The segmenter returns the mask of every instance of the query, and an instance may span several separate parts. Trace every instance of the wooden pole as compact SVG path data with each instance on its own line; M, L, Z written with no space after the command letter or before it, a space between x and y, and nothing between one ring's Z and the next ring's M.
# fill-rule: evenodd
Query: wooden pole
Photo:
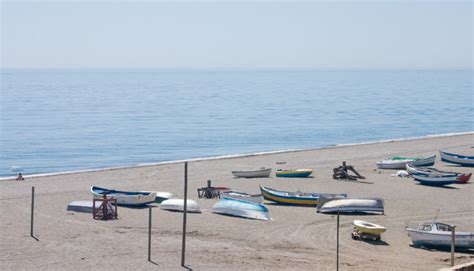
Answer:
M455 246L455 230L456 226L452 226L451 229L452 227L451 236L451 266L454 266L454 262Z
M337 254L336 252L337 256L337 268L336 270L338 271L339 269L339 231L340 219L339 210L337 213Z
M152 208L153 207L149 206L149 215L148 232L148 261L151 261L151 237L152 219Z
M182 243L182 249L181 266L185 267L185 258L186 238L186 232L187 204L187 195L188 171L188 162L185 162L184 173L184 201L183 220L183 224Z
M30 236L34 238L33 230L34 226L34 202L35 192L35 188L36 187L32 186L32 190L31 207L31 219L30 232Z

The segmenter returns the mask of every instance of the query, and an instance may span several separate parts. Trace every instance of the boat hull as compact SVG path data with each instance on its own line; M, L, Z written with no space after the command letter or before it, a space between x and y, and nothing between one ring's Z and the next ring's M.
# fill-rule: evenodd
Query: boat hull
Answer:
M412 241L415 246L422 247L436 247L447 248L451 246L451 232L441 233L424 232L418 231L414 229L405 229L412 240ZM460 232L455 234L455 247L458 249L474 249L474 234L470 233L464 233Z
M321 196L342 198L347 196L344 194L340 194L318 193L306 193L294 192L280 191L265 187L261 186L260 187L261 192L264 199L275 202L280 204L291 205L298 205L315 206L319 204Z
M431 174L427 174L413 173L412 176L414 177L415 181L419 182L420 184L432 186L441 186L453 184L457 182L458 180L458 176L457 174L435 175Z
M232 171L232 173L235 177L242 178L265 178L270 176L272 168L268 168L266 169L255 170L245 171Z
M156 192L134 192L122 191L110 189L103 188L95 186L91 186L91 191L95 199L100 199L104 197L104 193L108 198L113 198L117 200L117 205L126 206L142 206L154 202L156 197Z
M312 173L312 169L296 169L298 170L293 170L277 171L276 173L276 177L296 178L302 178L310 176Z
M436 155L433 156L425 158L418 158L420 159L414 158L399 159L395 160L389 159L384 160L381 162L376 162L377 167L380 169L406 169L407 164L420 167L433 166L435 163Z
M386 228L376 224L364 221L358 220L354 220L353 223L354 227L359 231L357 232L375 235L379 235L386 231Z
M228 198L246 201L251 202L258 204L262 204L263 200L263 196L260 194L253 195L251 194L236 192L225 192L220 196L223 198Z
M213 206L212 212L214 213L226 215L251 219L262 220L268 221L271 220L268 210L266 207L260 204L228 198L223 198Z
M442 161L445 162L467 167L474 167L474 156L465 156L446 152L440 151L440 156Z
M317 208L317 212L324 213L378 213L384 214L384 203L383 199L378 198L356 199L348 198L342 199L325 199L319 204Z
M184 199L169 199L162 202L161 201L160 209L163 210L178 212L184 212ZM187 200L187 204L186 209L187 209L187 213L201 213L201 211L199 205L193 200Z

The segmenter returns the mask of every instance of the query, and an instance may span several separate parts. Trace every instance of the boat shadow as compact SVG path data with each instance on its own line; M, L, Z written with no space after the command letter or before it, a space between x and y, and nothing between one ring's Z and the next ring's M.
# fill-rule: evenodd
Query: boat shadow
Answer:
M425 187L441 188L446 189L454 189L456 190L460 188L450 186L442 185L437 185L439 186L433 185L426 185L418 183L415 185L417 185Z
M451 252L451 248L449 247L433 247L417 246L410 244L409 246L413 248L421 249L432 252ZM455 252L460 253L474 255L474 249L461 249L457 248L456 247Z
M341 179L337 179L337 181L351 182L354 183L369 184L374 184L374 182L363 181L357 180Z
M378 246L390 246L390 244L382 240L377 240L365 239L363 239L361 240L360 241L373 245Z

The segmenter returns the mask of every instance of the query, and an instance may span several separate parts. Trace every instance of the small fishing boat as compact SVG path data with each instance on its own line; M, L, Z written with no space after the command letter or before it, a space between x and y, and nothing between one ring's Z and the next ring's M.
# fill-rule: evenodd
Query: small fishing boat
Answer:
M240 217L252 219L263 220L269 221L271 218L269 214L268 209L263 205L247 201L240 200L231 198L224 198L219 201L213 206L212 212L220 214Z
M345 198L341 199L327 198L322 198L320 203L317 208L317 212L324 213L338 213L336 212L345 213L380 213L384 214L384 203L383 199L379 198Z
M445 162L459 165L467 167L474 167L474 156L467 156L440 151L440 156L442 161Z
M405 169L407 164L410 164L416 166L433 166L435 162L436 156L435 154L434 156L423 158L416 158L402 157L398 156L387 158L380 162L376 162L377 167L380 169Z
M232 173L235 177L244 178L265 178L270 176L272 169L270 168L266 168L262 167L262 168L255 170L244 170L232 171Z
M457 182L458 180L458 174L442 174L430 173L432 174L426 173L412 173L412 175L416 181L423 185L436 186L441 186L453 184Z
M408 235L412 240L414 246L419 247L432 247L449 248L451 244L452 227L448 224L433 222L429 223L422 223L415 229L406 228ZM474 249L474 233L468 232L461 232L455 231L455 247L458 249Z
M266 187L260 186L261 193L266 200L272 201L280 204L297 205L304 205L313 206L318 205L322 196L329 198L344 198L348 196L345 194L341 194L319 193L306 193L298 191L294 192L281 191Z
M230 198L240 200L247 201L255 203L260 204L263 202L263 196L260 194L249 194L241 192L233 191L227 191L229 192L225 192L221 193L221 198Z
M472 173L467 174L467 173L450 172L446 171L442 171L435 168L429 167L417 167L410 165L407 164L406 168L409 173L413 175L414 174L434 174L439 176L446 175L446 176L457 175L457 179L456 183L467 183L470 179L472 175Z
M91 186L91 192L95 198L103 198L104 194L109 198L113 198L117 199L117 204L127 206L142 206L155 201L156 196L156 192L138 192L122 191L111 189L103 188L95 186Z
M160 205L160 209L170 211L180 212L184 212L184 199L167 199L169 200L164 200ZM189 198L186 202L187 204L186 208L188 213L201 213L200 206L193 200L189 200Z
M276 177L298 178L307 177L311 175L313 170L311 169L292 169L290 170L278 170L276 173Z
M359 220L354 220L353 223L354 227L356 228L358 232L363 233L376 235L380 235L382 233L386 231L386 228L382 226L370 222Z

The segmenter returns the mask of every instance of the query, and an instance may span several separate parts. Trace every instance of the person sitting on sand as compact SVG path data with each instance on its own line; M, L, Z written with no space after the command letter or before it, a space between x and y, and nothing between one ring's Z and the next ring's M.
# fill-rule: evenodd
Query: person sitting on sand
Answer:
M19 173L16 179L18 181L24 181L24 179L21 173Z

